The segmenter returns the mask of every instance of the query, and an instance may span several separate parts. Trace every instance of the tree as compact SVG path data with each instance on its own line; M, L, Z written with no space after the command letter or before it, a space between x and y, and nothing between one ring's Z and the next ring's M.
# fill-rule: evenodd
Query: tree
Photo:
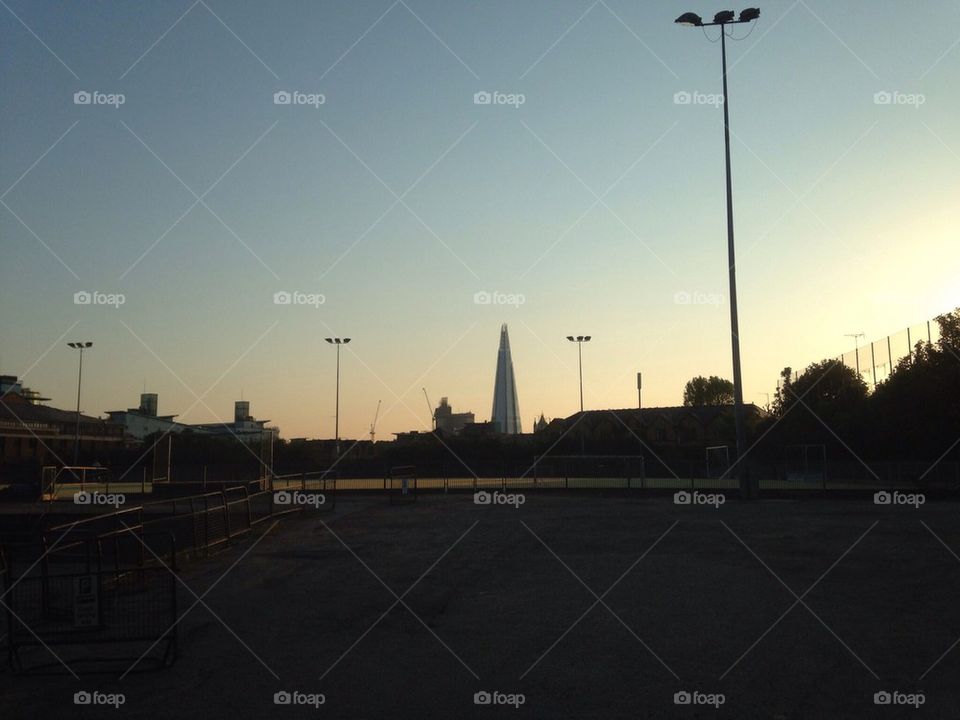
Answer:
M941 337L937 343L919 342L908 356L901 359L888 379L878 385L870 400L871 454L892 459L933 460L955 448L960 430L960 308L937 318Z
M853 369L836 360L824 360L818 363L812 363L794 381L791 367L786 367L781 373L781 383L776 393L773 412L782 418L798 403L810 412L824 420L850 416L867 397L868 388L860 375ZM793 410L799 413L800 408Z
M688 406L729 405L734 401L733 385L731 381L715 376L706 377L702 376L696 376L686 383L683 395L683 405Z

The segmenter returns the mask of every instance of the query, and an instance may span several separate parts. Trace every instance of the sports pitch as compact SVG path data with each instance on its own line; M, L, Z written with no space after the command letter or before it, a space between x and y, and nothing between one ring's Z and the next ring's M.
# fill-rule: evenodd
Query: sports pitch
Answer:
M170 669L74 678L63 667L55 677L0 675L5 719L74 714L73 693L85 690L124 694L122 708L85 708L90 717L210 717L463 718L499 716L541 718L843 718L960 716L960 556L960 519L956 503L929 502L919 508L874 505L868 500L785 500L678 507L669 497L529 492L522 501L476 505L471 494L421 494L410 504L389 504L383 495L343 496L332 514L306 510L181 571L178 614L203 598L179 623L180 658ZM323 697L322 705L276 706L275 694L285 692L302 702ZM876 695L916 706L876 706Z

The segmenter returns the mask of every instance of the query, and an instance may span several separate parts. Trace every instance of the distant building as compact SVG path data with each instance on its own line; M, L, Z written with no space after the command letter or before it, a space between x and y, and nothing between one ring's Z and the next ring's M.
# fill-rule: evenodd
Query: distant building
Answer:
M271 435L279 436L279 429L275 427L267 427L268 420L257 420L250 415L250 401L235 401L234 421L230 423L207 423L191 426L197 431L215 435L225 435L232 436L243 441L261 441Z
M507 325L503 323L501 330L496 369L492 415L491 420L495 427L497 432L508 434L518 434L522 432L514 373L511 354Z
M463 438L483 438L493 436L498 432L493 422L477 422L468 424L463 427L460 434Z
M126 436L135 440L142 441L148 436L158 432L162 433L173 432L179 433L190 429L190 426L174 420L175 415L158 416L158 395L154 393L142 393L139 408L130 408L123 410L107 411L109 422L121 426Z
M447 397L442 397L439 405L435 411L435 417L436 429L446 434L456 435L460 433L464 426L468 424L474 423L475 419L474 413L470 412L460 413L454 413L452 407L449 405Z
M540 418L536 419L533 425L533 432L537 433L547 428L548 424L549 424L545 417L543 413L541 413Z
M0 398L0 466L7 467L29 463L40 464L69 464L72 460L78 428L78 416L75 410L63 410L40 404L46 400L41 394L22 387L18 380L11 376L1 376L4 389ZM81 460L87 462L108 457L111 452L122 448L124 438L122 429L96 417L79 414L79 445Z
M0 375L0 396L4 396L10 393L15 393L19 395L30 404L40 404L51 399L42 397L40 393L29 388L23 387L17 376L7 375Z
M581 420L580 413L549 423L549 428L560 435L575 425L588 441L601 441L619 439L642 441L653 446L665 446L695 448L711 445L730 444L735 442L734 409L733 404L712 406L684 406L599 410L586 411ZM766 414L754 404L744 404L745 421L748 428L756 425Z
M267 441L272 433L274 438L279 437L279 429L275 427L265 427L269 420L257 420L250 416L250 401L236 401L233 423L205 423L193 425L179 422L174 419L176 415L158 416L158 396L154 393L143 393L141 397L140 407L119 411L108 411L109 422L123 427L125 436L140 441L155 433L177 433L190 432L208 435L221 435L232 436L244 441Z

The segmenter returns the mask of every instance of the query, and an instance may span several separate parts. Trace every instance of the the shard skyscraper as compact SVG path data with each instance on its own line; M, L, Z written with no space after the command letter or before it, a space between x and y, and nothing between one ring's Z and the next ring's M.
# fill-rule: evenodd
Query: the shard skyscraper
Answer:
M509 434L521 434L521 425L514 374L507 325L503 323L501 327L500 340L497 360L492 415L492 421L497 432Z

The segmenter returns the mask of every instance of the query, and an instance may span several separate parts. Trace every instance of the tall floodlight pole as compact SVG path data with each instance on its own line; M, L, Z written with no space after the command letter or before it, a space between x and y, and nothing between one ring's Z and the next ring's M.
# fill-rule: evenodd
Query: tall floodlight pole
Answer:
M675 22L681 25L699 27L721 26L722 73L725 149L727 229L728 241L728 260L734 395L734 411L737 453L738 478L741 495L744 499L756 499L759 494L759 481L750 478L744 458L746 450L738 316L737 301L732 186L726 47L726 25L749 23L756 20L761 13L758 8L749 8L742 11L736 20L734 11L723 11L716 14L712 23L704 23L699 16L691 12L681 15Z
M568 341L576 343L578 347L579 388L580 402L580 411L581 417L579 422L583 421L583 414L584 410L583 395L582 360L582 343L591 341L591 336L584 336L567 336ZM581 436L581 456L585 451L584 427L581 424L580 438Z
M336 390L335 413L335 449L336 459L338 460L340 456L339 427L339 395L340 373L340 350L341 346L350 342L351 338L327 337L325 341L336 346Z
M578 347L579 386L580 404L580 409L581 415L584 411L583 394L582 363L582 343L591 341L591 336L567 336L568 341L576 343Z
M80 426L80 404L81 396L82 366L83 350L92 347L93 343L89 341L81 342L69 342L68 346L79 351L78 385L77 394L76 414L75 435L74 451L73 456L73 465L77 467L79 460Z

